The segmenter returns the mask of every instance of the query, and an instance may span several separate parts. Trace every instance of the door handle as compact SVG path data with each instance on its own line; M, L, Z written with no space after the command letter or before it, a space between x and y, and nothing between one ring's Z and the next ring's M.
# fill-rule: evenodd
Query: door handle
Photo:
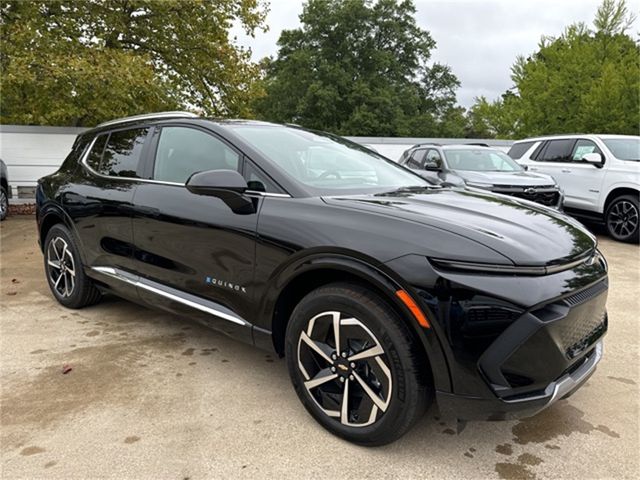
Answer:
M561 172L564 173L571 173L571 170L569 169L561 169Z
M536 167L529 167L528 169L531 171L537 171L540 170Z

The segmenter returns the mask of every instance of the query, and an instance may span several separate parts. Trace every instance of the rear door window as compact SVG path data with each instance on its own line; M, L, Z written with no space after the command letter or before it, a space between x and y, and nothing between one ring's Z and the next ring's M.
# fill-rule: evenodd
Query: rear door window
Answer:
M425 149L418 149L413 152L407 164L409 168L419 169L423 168L424 160L425 155L426 151Z
M137 128L139 129L122 130L111 133L108 140L103 153L99 172L106 175L113 176L133 178L139 177L137 171L145 139L149 130L148 128Z
M566 162L571 161L571 155L573 147L575 143L575 139L559 139L557 140L552 140L548 141L547 145L536 160L546 162Z

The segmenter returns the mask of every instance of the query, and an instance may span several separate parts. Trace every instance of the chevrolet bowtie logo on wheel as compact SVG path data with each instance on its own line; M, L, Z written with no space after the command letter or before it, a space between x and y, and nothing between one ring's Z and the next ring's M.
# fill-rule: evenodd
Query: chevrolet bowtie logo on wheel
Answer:
M342 364L338 364L337 367L338 368L344 371L347 371L348 369L348 367L347 366Z

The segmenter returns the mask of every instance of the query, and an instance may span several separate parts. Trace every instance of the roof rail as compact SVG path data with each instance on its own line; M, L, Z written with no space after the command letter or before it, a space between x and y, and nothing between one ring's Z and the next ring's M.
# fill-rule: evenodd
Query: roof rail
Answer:
M486 143L476 142L470 142L472 143L467 143L464 145L475 146L485 147L489 147L491 146Z
M418 143L412 146L411 148L430 145L431 146L442 146L442 144L433 142L426 142L424 143Z
M178 117L187 117L191 118L199 116L191 112L183 111L168 111L164 112L159 112L147 114L143 114L120 118L101 123L96 127L100 127L133 121L152 119L156 119Z

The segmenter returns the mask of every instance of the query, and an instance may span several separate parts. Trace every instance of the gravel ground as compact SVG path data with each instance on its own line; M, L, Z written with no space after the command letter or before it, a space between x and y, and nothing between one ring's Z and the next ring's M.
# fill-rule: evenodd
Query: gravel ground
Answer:
M583 478L639 478L639 374L640 248L600 237L600 245L610 264L611 287L609 297L610 329L605 341L605 356L594 376L576 394L534 417L523 421L470 423L458 434L454 422L441 420L433 407L419 424L400 441L385 447L368 449L351 445L328 434L312 420L298 401L289 382L284 362L272 355L234 341L187 320L109 297L97 306L78 311L67 310L55 303L46 285L33 217L15 216L0 224L0 418L1 478L116 478L120 479L287 478ZM73 369L63 376L62 365L69 364Z

